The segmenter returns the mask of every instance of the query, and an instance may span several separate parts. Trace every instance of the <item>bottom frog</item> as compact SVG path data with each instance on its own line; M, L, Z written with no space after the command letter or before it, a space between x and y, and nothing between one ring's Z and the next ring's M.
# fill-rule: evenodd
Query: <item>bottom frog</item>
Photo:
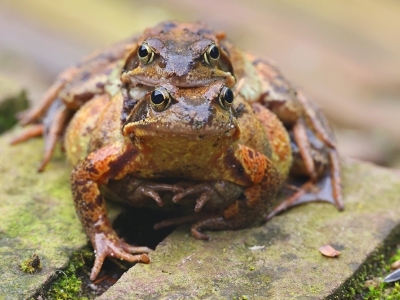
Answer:
M219 230L243 228L265 220L275 203L276 194L287 178L292 162L290 139L286 130L276 116L258 103L250 104L238 95L234 101L233 92L222 83L215 83L205 87L182 89L167 84L159 86L138 102L124 122L120 121L124 98L122 91L109 100L106 96L98 97L85 104L74 116L66 130L65 147L69 160L75 165L71 177L72 190L77 213L96 252L95 263L90 277L93 281L97 276L106 257L110 256L133 262L149 263L148 248L131 246L121 240L114 231L108 219L104 199L100 190L104 188L132 206L141 206L151 199L162 207L163 203L159 193L172 192L174 203L184 198L193 199L195 203L184 201L189 205L194 205L196 213L171 222L193 221L192 232L197 239L208 239L203 230ZM166 183L176 178L177 184L163 183L164 178ZM159 227L169 224L163 223Z

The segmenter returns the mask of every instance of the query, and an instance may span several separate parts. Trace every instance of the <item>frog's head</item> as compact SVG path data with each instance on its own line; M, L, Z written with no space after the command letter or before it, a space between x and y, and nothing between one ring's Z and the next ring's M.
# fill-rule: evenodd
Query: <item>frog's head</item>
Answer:
M237 120L232 104L234 95L231 90L222 83L216 82L205 87L189 88L177 88L169 84L164 84L157 87L137 104L128 117L122 129L123 135L129 137L133 143L139 146L150 147L155 151L165 151L173 153L180 153L191 148L192 154L197 153L214 152L218 150L224 151L239 139L240 133Z
M154 27L146 30L136 46L127 58L122 73L121 79L123 83L130 84L141 84L149 86L158 86L167 83L180 87L195 87L204 86L216 81L224 82L226 86L231 87L235 84L235 79L233 75L232 65L226 52L220 44L220 40L224 38L225 34L215 32L209 29L203 23L189 23L171 22L170 21L161 23Z

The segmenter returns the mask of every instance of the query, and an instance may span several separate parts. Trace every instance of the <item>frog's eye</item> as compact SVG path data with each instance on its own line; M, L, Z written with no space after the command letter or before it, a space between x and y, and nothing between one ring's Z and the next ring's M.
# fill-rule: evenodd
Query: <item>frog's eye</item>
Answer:
M207 49L204 53L204 59L206 63L210 65L214 65L217 63L220 56L220 52L218 47L213 43L210 45L209 45Z
M151 93L151 103L155 111L162 111L169 107L169 106L171 102L171 98L168 92L165 88L161 87L160 87L156 89Z
M219 95L219 103L223 109L229 109L232 104L234 99L234 95L231 89L226 87L223 87Z
M148 64L152 62L154 57L154 53L150 46L145 42L143 42L139 48L137 54L140 60L143 64Z

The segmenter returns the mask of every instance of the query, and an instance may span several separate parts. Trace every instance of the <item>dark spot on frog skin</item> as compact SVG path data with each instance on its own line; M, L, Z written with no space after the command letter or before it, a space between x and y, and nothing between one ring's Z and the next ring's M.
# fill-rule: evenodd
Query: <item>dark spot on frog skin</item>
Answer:
M255 66L256 66L261 63L264 63L264 60L262 59L257 59L255 60L251 63Z
M196 33L199 35L204 35L213 34L214 32L212 30L204 28L199 29Z
M101 206L102 206L103 202L103 198L101 194L98 194L95 199L95 201L96 205Z
M247 112L247 110L244 104L242 103L241 102L235 110L236 112L236 117L239 118L245 113Z
M85 92L83 93L74 95L73 102L80 103L77 105L82 105L89 100L93 98L95 94L92 92Z
M250 159L253 159L253 150L252 152L249 148L248 153L248 155Z
M232 152L233 152L231 148L228 148L227 153L229 153L225 156L224 161L224 163L229 170L231 171L231 175L233 179L237 179L243 183L240 184L249 185L252 183L252 182L249 175L244 172L244 169L240 161L234 156Z
M244 170L243 166L241 164L237 167L239 168L237 169L239 174L243 174Z
M104 88L105 84L102 82L97 82L96 85L97 88L102 89Z
M91 72L87 71L83 72L83 73L80 80L84 82L88 80L91 76Z
M111 161L108 165L110 169L108 174L108 178L115 178L117 174L121 171L126 164L130 161L138 154L138 150L137 150L133 148L129 148L124 151L115 161Z
M171 22L166 22L165 24L164 22L163 28L164 28L163 32L170 32L168 31L176 27L177 25L175 23Z

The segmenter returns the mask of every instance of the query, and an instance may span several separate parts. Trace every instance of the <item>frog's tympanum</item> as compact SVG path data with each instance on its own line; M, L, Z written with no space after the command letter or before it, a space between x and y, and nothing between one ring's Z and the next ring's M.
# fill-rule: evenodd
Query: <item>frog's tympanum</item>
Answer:
M72 192L77 212L97 254L91 277L92 281L96 278L106 257L111 256L133 262L149 263L148 248L131 246L118 237L110 224L105 207L104 195L135 206L154 204L158 206L179 204L194 207L194 213L158 223L155 228L191 221L193 236L199 239L209 239L204 230L238 229L265 221L286 208L308 201L318 200L316 189L324 182L329 191L327 199L319 199L331 202L339 209L343 209L339 162L331 130L322 113L303 92L284 79L280 72L269 62L242 52L225 39L225 33L213 31L201 23L165 22L144 31L143 35L132 38L89 56L76 66L68 69L59 75L39 106L20 115L21 125L33 124L30 129L14 139L13 144L38 135L45 136L45 155L38 171L43 169L50 160L57 141L62 137L68 159L74 166L71 176ZM291 196L277 204L276 195L288 180L298 175L310 178ZM172 203L163 203L167 193L172 196Z

